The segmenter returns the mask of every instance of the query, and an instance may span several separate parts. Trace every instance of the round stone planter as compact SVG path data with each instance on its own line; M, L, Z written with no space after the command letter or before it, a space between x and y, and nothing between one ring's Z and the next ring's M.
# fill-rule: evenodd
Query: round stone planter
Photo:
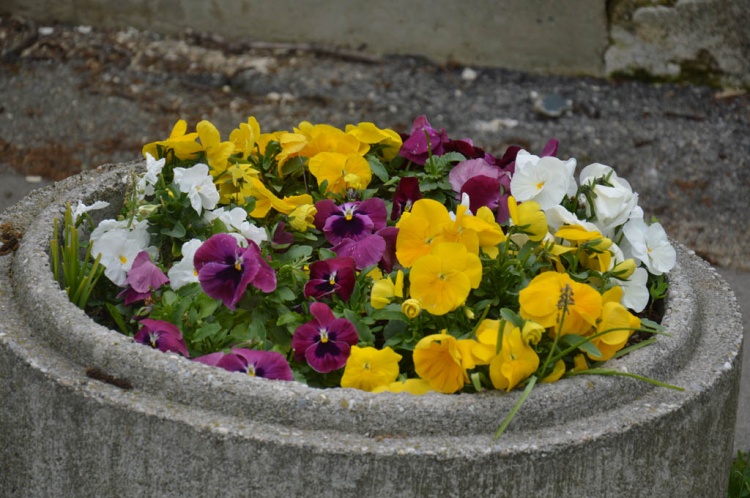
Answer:
M663 323L670 335L609 365L686 388L680 392L621 377L582 376L536 387L502 438L493 441L493 433L519 397L520 392L447 395L372 394L348 389L316 390L294 382L265 381L231 373L147 348L118 333L99 326L69 302L52 277L47 254L54 216L60 217L65 202L107 200L113 205L99 217L112 217L120 208L127 173L139 163L100 168L35 192L0 217L6 234L12 227L24 234L16 251L0 256L0 488L6 496L389 496L628 496L726 496L739 384L742 326L739 308L730 289L710 266L680 245Z

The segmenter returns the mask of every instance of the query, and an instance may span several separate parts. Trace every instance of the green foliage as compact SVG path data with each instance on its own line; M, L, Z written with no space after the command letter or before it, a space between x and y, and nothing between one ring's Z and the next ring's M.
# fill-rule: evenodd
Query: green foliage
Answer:
M55 217L53 235L50 245L50 251L53 273L55 278L67 293L70 301L80 308L85 309L94 288L105 268L100 264L100 256L93 258L91 252L91 245L80 241L78 228L85 218L84 216L75 221L70 204L67 203L63 221L62 246L60 244L59 220ZM82 259L79 254L85 249Z
M750 497L750 453L738 451L737 458L733 461L729 477L728 498L746 498Z

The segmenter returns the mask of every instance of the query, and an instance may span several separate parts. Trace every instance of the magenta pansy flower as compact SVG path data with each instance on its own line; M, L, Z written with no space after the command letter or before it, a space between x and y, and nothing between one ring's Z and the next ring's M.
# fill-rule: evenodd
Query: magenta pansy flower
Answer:
M342 300L347 301L353 292L356 278L356 264L353 258L347 257L339 257L317 261L309 265L310 277L309 281L305 284L304 291L305 297L319 299L332 294L337 294Z
M151 296L151 292L159 288L163 285L169 282L169 278L155 265L151 261L149 254L145 251L141 251L134 260L131 268L127 274L126 283L127 287L123 291L119 293L117 297L124 297L124 304L127 306L134 302L141 301Z
M293 375L290 367L284 356L278 352L254 350L243 348L236 348L227 353L214 353L193 359L195 361L214 366L233 372L240 372L249 375L268 379L289 381L293 380Z
M189 356L184 339L178 327L175 325L165 321L145 318L140 320L141 327L134 337L135 342L147 345L164 352L175 352L189 358Z
M359 240L386 226L387 220L387 210L384 201L378 197L359 202L347 202L338 207L330 198L320 201L315 204L317 212L314 221L316 228L323 231L328 241L335 246L345 239Z
M428 160L430 152L434 155L438 156L444 154L444 145L449 142L445 129L435 130L429 123L425 115L421 115L414 120L410 136L403 143L399 155L416 164L423 165Z
M356 345L359 339L356 329L349 320L342 318L336 318L331 310L325 303L311 303L310 311L314 319L298 327L293 335L292 342L295 361L306 361L316 372L327 373L341 368L345 365L350 353L351 346Z
M247 240L248 248L243 248L234 236L225 233L221 233L213 236L203 243L196 252L194 258L194 264L203 291L212 298L222 300L225 306L233 310L250 284L266 293L272 292L276 287L276 276L273 270L262 256L259 248L255 242Z

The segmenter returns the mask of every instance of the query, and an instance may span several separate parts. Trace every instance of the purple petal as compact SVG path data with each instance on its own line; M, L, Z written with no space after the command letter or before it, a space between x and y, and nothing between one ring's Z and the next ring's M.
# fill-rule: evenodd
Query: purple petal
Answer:
M518 153L521 149L521 147L513 145L508 147L502 157L493 164L507 171L512 175L515 169L515 160Z
M373 221L366 214L361 214L352 208L352 203L347 203L341 208L349 207L353 212L349 220L343 215L335 214L329 217L324 226L323 230L328 241L332 244L337 244L347 238L354 239L358 239L371 234L375 226Z
M448 141L444 146L445 152L458 152L468 159L472 159L481 158L486 156L486 152L482 149L473 145L472 139L466 138L465 139L453 140Z
M164 352L175 352L189 358L189 356L182 334L177 326L169 322L147 318L140 320L141 327L134 337L134 341L154 347Z
M380 262L380 264L386 273L391 273L397 262L396 253L396 242L399 230L397 227L387 227L378 231L376 234L382 237L386 243L386 247Z
M232 235L221 233L212 236L199 247L194 256L194 265L196 270L200 272L201 268L206 264L213 262L223 262L224 264L233 266L236 260L238 251L237 241Z
M249 260L253 260L257 265L258 269L250 280L251 284L263 292L268 293L273 292L276 288L276 275L274 271L263 257L261 253L260 249L254 241L248 240L248 247L243 253L243 263Z
M384 228L387 224L387 209L383 199L377 198L370 198L359 203L356 208L356 213L366 215L373 223L373 232Z
M469 179L463 186L461 190L461 194L465 193L469 195L470 203L469 209L474 213L477 213L480 207L485 206L489 208L493 211L497 209L501 194L500 180L482 175Z
M232 350L233 355L242 358L247 366L252 365L256 376L268 379L292 381L293 375L290 367L284 356L278 352L253 350L242 348L237 348Z
M482 176L497 179L504 173L501 169L495 166L489 164L483 159L474 159L461 162L452 169L449 174L449 181L454 191L458 193L462 191L463 185L470 179L477 176Z
M558 149L559 144L558 140L552 138L547 142L542 151L540 157L551 156L556 156Z
M305 360L305 351L312 345L317 343L320 335L319 324L317 321L313 320L297 327L293 335L292 342L292 347L294 351L294 360L300 362Z
M425 116L419 116L414 121L411 134L403 143L399 154L409 160L417 164L423 165L429 157L429 150L434 155L442 155L444 152L444 144L449 141L446 134L445 130L437 131L432 127Z
M386 248L385 240L379 235L373 234L359 240L345 239L331 249L340 257L350 257L355 261L356 269L361 270L369 266L379 263L382 258ZM352 275L352 289L354 280Z
M341 368L345 365L350 353L350 345L344 342L335 341L330 341L326 343L317 343L307 348L305 352L305 358L310 366L319 373L327 373Z
M169 282L168 277L155 265L151 262L149 254L145 251L141 251L137 255L129 272L128 272L126 281L137 293L146 293L153 289L154 290Z
M143 301L151 296L152 292L150 290L146 292L138 292L129 286L126 288L117 295L117 298L124 298L124 305L128 306L133 303Z
M322 231L328 219L335 213L341 213L341 209L330 199L325 199L315 203L316 213L314 220L314 224L317 229Z
M314 318L320 328L326 328L336 319L332 311L329 306L323 303L312 303L310 306L310 313Z
M327 327L328 335L331 341L339 343L342 342L350 345L356 345L359 340L358 334L356 328L352 322L344 318L337 318Z
M191 359L193 361L211 366L216 366L221 359L226 355L222 352L216 352L212 353L199 357Z

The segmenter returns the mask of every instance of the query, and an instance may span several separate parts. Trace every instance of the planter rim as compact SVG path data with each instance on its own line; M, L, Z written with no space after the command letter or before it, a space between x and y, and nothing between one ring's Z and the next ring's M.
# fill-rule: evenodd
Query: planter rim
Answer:
M71 365L78 382L87 382L101 395L148 412L169 406L171 416L181 417L196 410L215 422L215 431L228 430L239 437L282 438L291 444L316 445L321 434L328 447L349 448L354 440L370 451L424 451L442 454L471 451L523 451L601 436L610 429L607 422L617 410L624 430L649 418L661 416L691 402L737 363L742 340L741 318L736 300L717 272L682 245L676 244L678 263L669 275L670 287L663 323L670 337L661 336L656 343L607 364L610 368L643 375L686 388L684 393L621 377L583 376L537 386L503 437L492 444L490 438L521 392L448 395L432 393L420 397L390 393L374 394L351 389L314 389L300 383L251 378L190 361L174 354L165 354L135 343L132 339L97 324L81 310L72 305L52 277L47 254L54 216L61 217L65 202L108 200L112 206L97 216L110 217L119 212L125 183L131 171L144 167L142 161L104 167L68 179L35 193L0 216L0 222L10 220L26 229L21 245L9 262L12 278L8 278L3 260L2 289L12 289L13 296L3 295L30 326L27 337L43 341ZM132 384L134 390L105 389L85 377L85 370L94 367ZM714 304L707 308L696 295L712 292ZM413 449L413 438L420 436L420 450ZM376 446L366 444L374 437L381 438ZM13 330L1 329L4 335L13 334ZM707 326L713 333L702 333Z

